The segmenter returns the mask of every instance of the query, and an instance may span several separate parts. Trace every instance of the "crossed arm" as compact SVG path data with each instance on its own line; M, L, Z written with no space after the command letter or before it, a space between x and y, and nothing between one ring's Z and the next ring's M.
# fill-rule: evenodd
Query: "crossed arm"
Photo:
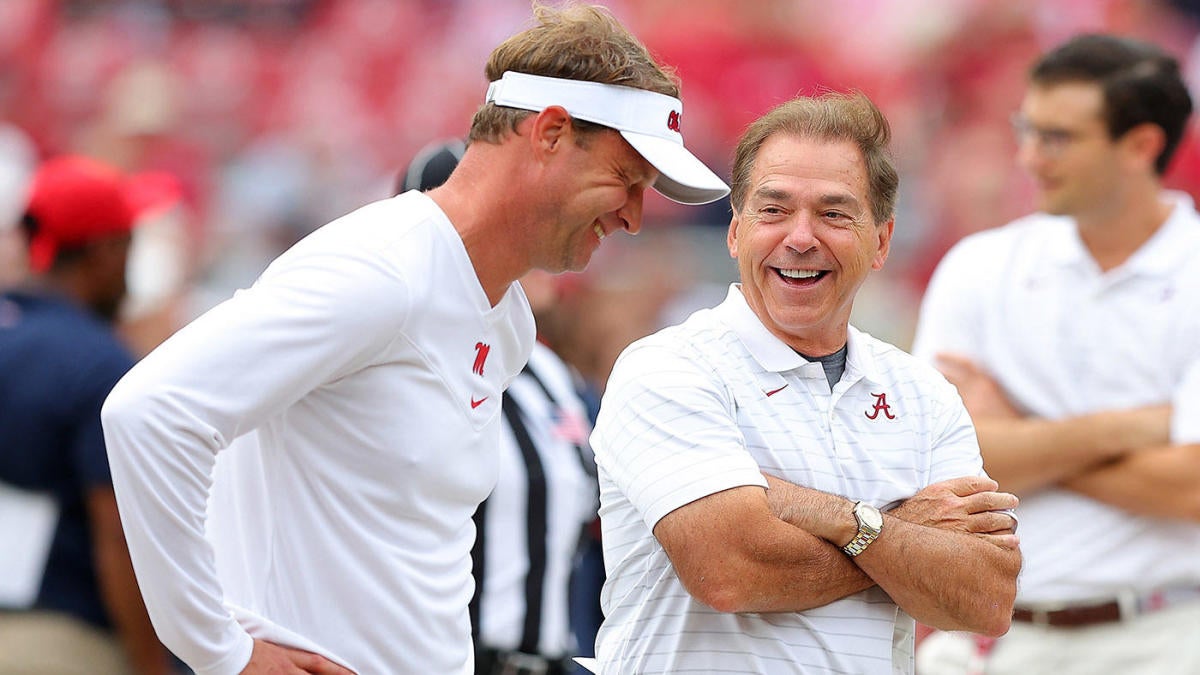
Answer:
M1016 497L995 491L997 484L984 477L959 478L931 485L886 515L882 535L854 560L840 552L857 530L850 500L767 476L769 489L750 486L725 490L687 504L662 518L653 529L686 588L695 598L721 611L740 612L801 611L821 606L878 584L898 605L921 622L941 628L1000 635L1008 629L1021 559L1011 517L994 511L1015 507Z
M1054 484L1139 515L1182 518L1200 523L1200 445L1171 444L1169 429L1172 410L1168 405L1116 410L1056 420L1022 416L992 376L964 357L941 353L937 361L938 368L956 385L975 423L979 442L989 474L1008 490L1025 494Z

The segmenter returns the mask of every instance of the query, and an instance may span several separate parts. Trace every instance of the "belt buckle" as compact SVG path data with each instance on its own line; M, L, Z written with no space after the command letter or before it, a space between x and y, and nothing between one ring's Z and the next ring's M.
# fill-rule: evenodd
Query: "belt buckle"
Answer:
M1039 626L1051 626L1050 617L1051 611L1044 609L1030 609L1030 623Z
M1122 621L1135 617L1144 612L1142 600L1137 592L1127 589L1123 589L1117 593L1115 598L1119 611L1119 620Z
M502 652L497 656L502 666L497 675L548 675L550 668L550 661L539 656L512 651L514 652Z

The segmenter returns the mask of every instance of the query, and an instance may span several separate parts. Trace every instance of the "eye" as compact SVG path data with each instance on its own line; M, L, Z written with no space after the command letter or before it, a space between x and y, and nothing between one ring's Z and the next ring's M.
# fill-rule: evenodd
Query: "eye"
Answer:
M856 219L849 215L843 212L835 210L828 210L820 213L823 219L838 225L848 225L856 222Z
M780 222L787 219L788 211L782 207L777 205L769 204L757 208L753 211L760 221L770 223Z
M1040 138L1045 145L1052 146L1064 146L1073 139L1073 135L1068 131L1056 129L1048 129L1040 132Z

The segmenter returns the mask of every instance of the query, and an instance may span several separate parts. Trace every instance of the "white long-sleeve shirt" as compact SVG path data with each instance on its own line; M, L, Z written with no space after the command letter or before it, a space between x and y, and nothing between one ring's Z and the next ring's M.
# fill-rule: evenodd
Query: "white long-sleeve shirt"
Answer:
M136 571L159 638L200 675L238 673L250 659L252 636L320 653L360 673L466 672L472 666L468 606L472 591L469 551L475 534L470 515L496 482L501 392L530 356L534 335L532 313L516 283L495 307L490 306L456 230L432 201L415 191L366 206L314 232L275 261L255 284L187 326L138 364L116 387L105 405L103 419L116 491Z

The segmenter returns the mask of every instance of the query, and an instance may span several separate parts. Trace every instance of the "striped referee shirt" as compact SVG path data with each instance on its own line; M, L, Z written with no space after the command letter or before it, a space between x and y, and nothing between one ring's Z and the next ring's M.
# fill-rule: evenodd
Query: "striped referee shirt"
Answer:
M955 389L930 367L898 349L850 328L845 373L831 390L820 363L807 361L764 328L734 283L725 302L631 345L620 357L609 381L592 441L598 464L607 580L600 600L606 616L597 639L597 656L604 673L912 673L913 620L876 587L809 611L771 614L720 613L689 596L652 531L658 520L673 510L702 497L737 486L765 485L764 471L798 484L886 507L937 481L984 472L973 429Z

